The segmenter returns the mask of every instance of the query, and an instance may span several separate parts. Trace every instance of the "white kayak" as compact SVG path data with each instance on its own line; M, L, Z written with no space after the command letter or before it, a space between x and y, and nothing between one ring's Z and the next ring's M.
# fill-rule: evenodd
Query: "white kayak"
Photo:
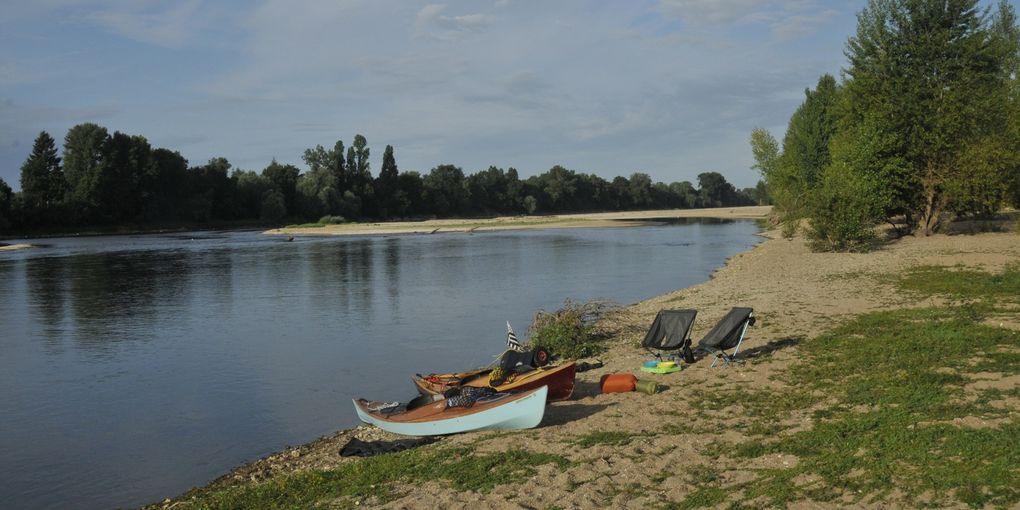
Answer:
M438 400L410 410L404 406L360 399L353 400L356 411L361 420L387 431L403 435L420 436L442 435L481 430L510 430L537 427L543 418L549 387L543 386L536 389L519 393L500 393L477 400L469 407L455 406L449 408L447 399Z

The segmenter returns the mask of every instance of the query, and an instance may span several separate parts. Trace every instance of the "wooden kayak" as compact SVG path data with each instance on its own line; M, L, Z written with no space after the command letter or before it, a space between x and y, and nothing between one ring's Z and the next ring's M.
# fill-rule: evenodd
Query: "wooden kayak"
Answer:
M408 411L404 405L388 406L384 403L359 399L353 401L359 419L389 432L412 436L423 436L442 435L481 430L510 430L536 427L543 418L548 388L544 386L537 389L518 393L499 393L476 401L469 407L448 407L446 399L441 399Z
M544 386L549 388L548 401L567 400L571 395L575 384L576 364L573 360L554 366L541 367L524 373L514 374L513 378L499 385L492 386L497 392L518 391L528 390ZM449 389L466 386L471 387L489 387L489 375L492 369L482 369L458 374L431 374L427 376L416 375L412 376L412 380L419 392L424 395L445 393Z

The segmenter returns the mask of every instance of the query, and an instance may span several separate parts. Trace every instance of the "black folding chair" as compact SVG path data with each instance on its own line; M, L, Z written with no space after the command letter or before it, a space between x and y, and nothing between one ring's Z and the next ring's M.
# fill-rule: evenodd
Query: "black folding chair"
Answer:
M744 338L747 328L755 323L752 308L742 307L734 307L699 341L696 351L709 353L715 356L712 364L713 368L719 359L723 359L725 366L737 361L735 357ZM733 348L732 353L728 354L724 351Z
M691 309L682 310L659 310L641 345L661 361L665 351L675 351L667 358L673 358L679 362L681 355L688 362L693 361L693 354L690 350L691 342L689 335L698 311Z

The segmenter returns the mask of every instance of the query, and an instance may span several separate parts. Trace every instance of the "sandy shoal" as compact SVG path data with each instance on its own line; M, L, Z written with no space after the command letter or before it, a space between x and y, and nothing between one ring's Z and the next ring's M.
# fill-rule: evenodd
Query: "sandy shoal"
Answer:
M573 462L567 469L543 465L525 487L504 484L485 494L455 490L434 481L418 487L399 487L408 495L384 504L369 499L361 504L368 507L425 509L446 508L541 508L554 505L560 508L653 508L667 500L680 501L698 486L684 474L711 466L722 480L732 482L748 476L748 471L788 466L798 459L778 455L755 459L753 467L727 457L705 457L707 443L736 444L744 441L740 415L687 413L697 388L762 388L777 384L775 378L799 359L798 346L840 320L863 312L932 305L899 293L880 276L920 265L963 266L992 271L1020 262L1020 237L1014 232L920 238L907 237L868 254L810 253L803 238L784 239L771 230L766 240L752 250L732 257L709 281L628 306L603 321L613 335L610 350L601 357L606 366L579 374L572 399L550 404L538 429L499 434L467 433L442 439L442 447L468 447L482 453L518 448L561 455ZM738 366L710 368L708 362L698 362L680 372L663 376L643 375L637 368L650 356L638 346L657 311L666 308L696 308L699 312L692 336L697 341L733 306L752 306L758 323L750 330L741 351L749 354L768 353ZM245 465L213 482L212 487L247 484L281 474L310 469L326 469L355 460L340 457L337 452L352 437L368 440L397 438L370 426L359 426ZM666 390L654 395L634 393L601 394L597 385L602 374L628 372L662 383ZM616 431L646 435L625 445L598 445L585 449L575 446L578 438L597 431ZM626 487L648 487L652 475L665 476L655 490L628 491ZM1004 327L1020 329L1020 313L1004 320ZM661 434L666 423L676 425L682 433ZM811 417L803 417L794 427L812 427Z
M17 244L7 245L0 245L0 251L12 251L26 249L34 247L30 244L22 243Z
M745 207L659 210L537 216L502 217L481 219L448 219L405 222L354 223L305 228L288 227L269 230L264 233L275 235L323 236L397 234L427 234L443 232L473 232L520 229L588 228L622 227L646 224L673 219L688 218L752 219L765 217L771 212L771 206L751 206Z

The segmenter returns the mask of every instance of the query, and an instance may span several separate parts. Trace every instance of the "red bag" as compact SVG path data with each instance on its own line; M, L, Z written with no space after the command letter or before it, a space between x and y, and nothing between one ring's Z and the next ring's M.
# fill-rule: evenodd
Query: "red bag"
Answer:
M600 382L602 393L627 392L634 391L636 384L636 378L633 374L625 373L618 373L616 374L607 374L602 377Z

